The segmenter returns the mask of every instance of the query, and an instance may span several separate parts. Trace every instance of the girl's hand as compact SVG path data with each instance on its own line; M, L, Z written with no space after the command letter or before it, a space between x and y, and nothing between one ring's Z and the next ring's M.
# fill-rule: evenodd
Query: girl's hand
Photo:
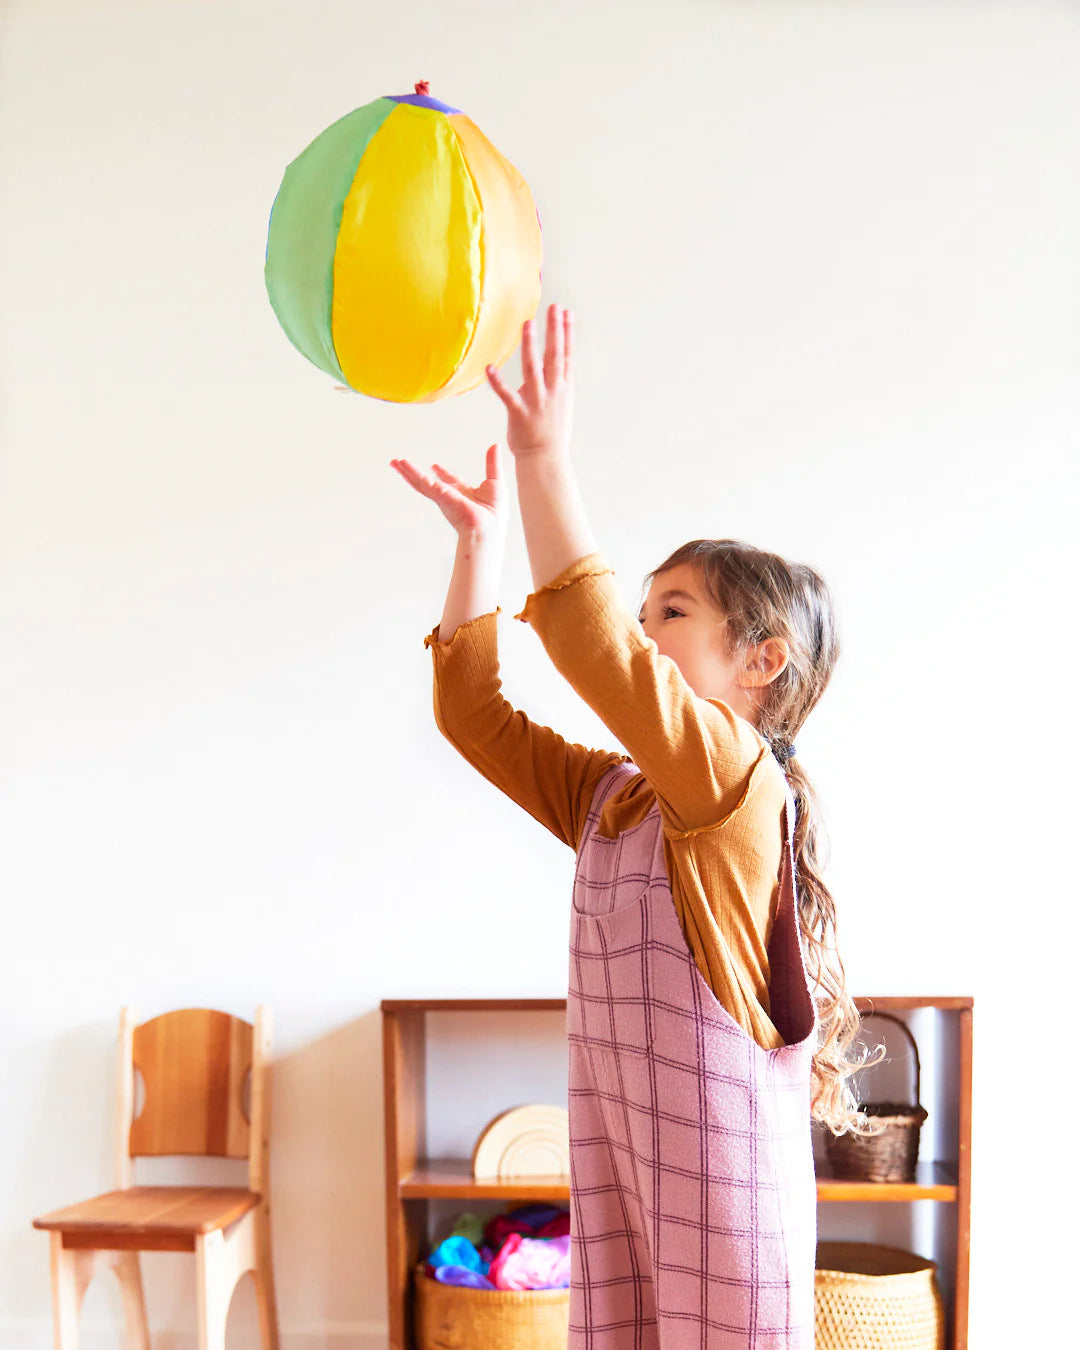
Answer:
M516 459L549 452L566 452L569 448L573 410L573 317L571 312L553 304L548 307L545 357L541 371L533 321L529 320L523 325L521 351L524 383L517 394L504 382L494 366L487 367L488 381L508 410L507 442Z
M508 515L500 462L500 450L497 444L489 447L486 454L486 479L476 487L469 487L438 463L432 466L434 477L419 470L407 460L397 459L390 461L391 466L417 491L434 502L461 538L468 537L501 540L505 537Z

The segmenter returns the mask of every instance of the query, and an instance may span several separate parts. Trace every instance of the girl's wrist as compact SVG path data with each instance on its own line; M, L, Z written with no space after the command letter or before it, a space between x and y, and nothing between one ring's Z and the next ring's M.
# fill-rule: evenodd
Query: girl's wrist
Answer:
M568 447L560 440L553 440L541 442L529 447L512 451L513 456L516 464L529 463L538 463L550 461L564 461L569 459Z
M459 530L457 536L459 549L487 549L499 546L505 541L506 533L506 528L504 524L498 524L482 528L470 527Z

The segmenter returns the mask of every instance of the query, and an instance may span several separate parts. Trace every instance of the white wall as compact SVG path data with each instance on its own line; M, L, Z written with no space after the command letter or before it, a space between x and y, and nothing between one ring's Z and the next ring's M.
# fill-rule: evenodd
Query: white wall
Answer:
M821 567L838 595L846 647L836 682L798 744L826 799L849 978L856 992L972 993L977 997L973 1346L1049 1344L1061 1316L1075 1191L1039 1161L1047 1128L1060 1161L1058 1071L1069 1040L1063 986L1074 953L1075 551L1080 189L1080 9L1046 0L552 2L548 4L9 0L3 15L0 252L0 537L4 1110L0 1131L0 1348L49 1345L46 1240L28 1228L32 1215L108 1186L114 1017L125 1000L146 1014L185 1004L275 1008L281 1058L274 1126L279 1301L286 1350L385 1344L378 1000L386 996L563 994L571 854L464 766L433 728L425 634L438 619L454 541L439 517L386 467L394 454L474 473L504 425L487 390L432 408L394 408L340 393L287 344L266 301L261 272L267 215L284 166L320 129L354 106L422 79L474 118L530 180L546 224L545 297L574 306L580 327L578 465L594 526L633 604L641 575L680 541L734 533ZM529 584L516 536L503 589L506 689L534 716L599 745L611 738L553 674L517 612ZM190 1346L187 1285L151 1261L151 1312L164 1350ZM91 1291L87 1345L115 1345L110 1293ZM253 1324L246 1290L234 1314L240 1336Z

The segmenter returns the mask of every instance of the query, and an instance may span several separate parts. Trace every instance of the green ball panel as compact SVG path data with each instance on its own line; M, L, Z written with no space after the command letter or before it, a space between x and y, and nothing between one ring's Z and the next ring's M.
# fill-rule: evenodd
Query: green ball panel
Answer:
M331 330L334 260L344 203L368 144L398 104L384 97L347 114L316 137L287 168L270 215L264 276L270 302L284 331L300 352L323 371L347 384L335 351Z

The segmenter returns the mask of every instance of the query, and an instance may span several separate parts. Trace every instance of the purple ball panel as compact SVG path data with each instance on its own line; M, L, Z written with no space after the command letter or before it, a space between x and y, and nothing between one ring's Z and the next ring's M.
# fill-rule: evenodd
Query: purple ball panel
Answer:
M459 113L461 110L446 104L432 97L413 94L398 96L388 96L392 101L435 110L447 114Z

